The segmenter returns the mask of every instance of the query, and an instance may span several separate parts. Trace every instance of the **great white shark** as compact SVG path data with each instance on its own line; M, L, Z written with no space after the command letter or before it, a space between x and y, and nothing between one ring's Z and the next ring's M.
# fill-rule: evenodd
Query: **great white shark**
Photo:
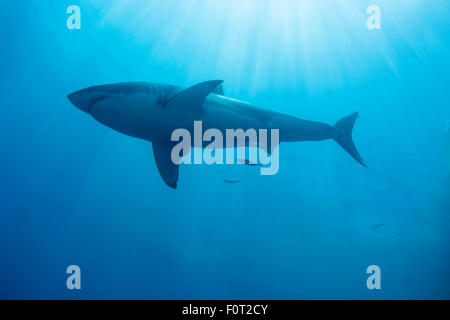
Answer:
M273 111L258 108L246 102L224 96L222 80L210 80L184 89L173 85L142 82L131 82L94 86L76 91L68 95L70 102L83 111L89 114L100 123L126 135L150 141L153 146L153 153L157 167L162 178L168 186L175 189L178 181L179 164L175 164L171 158L171 150L173 146L171 139L171 133L178 128L185 128L193 131L193 121L202 121L203 129L216 128L223 132L227 129L279 129L279 142L310 141L317 141L329 139L333 139L361 165L366 166L352 140L352 130L359 113L355 112L343 118L333 125L320 122L310 121Z

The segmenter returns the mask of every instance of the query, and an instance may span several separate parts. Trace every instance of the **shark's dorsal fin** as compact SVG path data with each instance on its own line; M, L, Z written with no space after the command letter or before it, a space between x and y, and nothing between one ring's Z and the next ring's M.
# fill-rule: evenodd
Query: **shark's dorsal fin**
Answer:
M156 164L160 174L165 183L171 188L176 189L177 185L179 169L179 165L173 163L171 157L171 149L172 151L171 145L163 142L153 142L153 152Z
M215 94L222 95L223 97L224 93L223 83L220 84L211 92Z
M181 108L196 112L202 112L202 105L205 98L224 81L222 80L212 80L210 81L203 82L193 86L178 93L167 101L165 105L166 108Z

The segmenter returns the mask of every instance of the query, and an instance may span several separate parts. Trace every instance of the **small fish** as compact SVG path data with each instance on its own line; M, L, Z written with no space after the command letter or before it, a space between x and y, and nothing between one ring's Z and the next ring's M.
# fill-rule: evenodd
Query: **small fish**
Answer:
M375 229L380 228L384 226L384 224L375 224L377 225L373 225L372 228Z
M244 164L250 166L259 166L259 164L246 159L238 159L237 162L241 164Z
M236 179L229 179L225 178L222 180L226 183L228 183L232 184L242 182L242 180Z
M413 280L410 278L403 278L402 281L406 283L411 283Z

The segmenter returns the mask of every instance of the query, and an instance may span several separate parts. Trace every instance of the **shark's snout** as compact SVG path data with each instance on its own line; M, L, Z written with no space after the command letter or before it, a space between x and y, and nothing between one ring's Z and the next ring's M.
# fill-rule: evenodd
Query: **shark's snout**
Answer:
M70 93L67 97L70 102L75 106L81 110L90 114L94 105L99 102L107 98L107 95L101 92L97 92L93 91L88 89L84 89Z
M74 91L73 93L68 94L67 97L70 102L75 105L76 100L76 96Z
M86 98L81 91L76 91L67 95L68 100L75 106L81 110L87 112L88 112L89 101Z

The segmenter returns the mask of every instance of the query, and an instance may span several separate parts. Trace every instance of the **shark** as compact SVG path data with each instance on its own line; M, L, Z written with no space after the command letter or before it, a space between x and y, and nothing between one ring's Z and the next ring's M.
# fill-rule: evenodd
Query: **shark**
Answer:
M192 131L194 121L201 121L204 128L215 128L224 131L230 128L251 129L279 129L279 142L316 141L332 139L362 166L367 167L353 142L352 135L354 124L360 113L355 112L337 121L334 125L302 119L275 111L259 108L249 103L225 96L223 89L223 80L210 80L185 88L168 84L144 82L128 82L93 86L70 93L67 98L74 106L88 114L100 123L121 133L132 137L146 140L152 143L153 153L157 168L165 184L176 190L179 176L179 163L174 163L171 158L171 151L174 145L170 135L176 128L185 128Z

